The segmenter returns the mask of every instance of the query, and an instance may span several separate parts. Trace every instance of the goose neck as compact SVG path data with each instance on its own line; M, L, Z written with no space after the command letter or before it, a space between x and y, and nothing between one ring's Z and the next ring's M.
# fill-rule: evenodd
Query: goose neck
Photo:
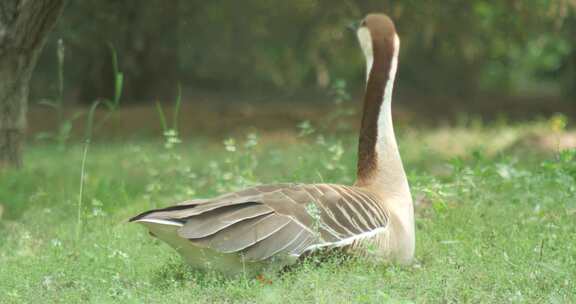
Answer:
M395 194L403 194L407 192L408 186L393 128L391 108L393 89L398 61L399 41L396 35L393 44L388 45L373 43L373 49L374 59L367 57L368 77L364 102L364 106L358 152L358 180L357 185L366 187L378 193Z

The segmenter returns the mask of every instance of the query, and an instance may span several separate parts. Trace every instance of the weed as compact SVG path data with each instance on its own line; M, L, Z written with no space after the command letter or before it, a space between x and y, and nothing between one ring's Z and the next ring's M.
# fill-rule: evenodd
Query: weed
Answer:
M53 139L57 144L59 148L63 150L66 146L71 134L73 122L82 116L82 112L77 112L68 119L65 115L64 92L64 71L65 49L65 45L63 40L59 38L57 46L57 57L58 67L57 71L58 87L57 97L54 99L43 99L38 102L41 105L47 106L56 112L58 125L56 132L45 132L41 133L36 136L37 139Z
M265 284L249 277L230 280L186 266L176 252L156 239L149 237L142 227L124 223L127 218L153 206L162 207L184 199L208 197L259 182L293 181L310 182L318 180L319 173L326 182L351 183L355 170L356 135L331 136L317 131L305 137L294 136L290 144L280 145L256 134L234 137L226 142L192 139L168 149L148 141L92 143L85 154L86 145L72 144L62 152L57 144L34 146L26 150L27 168L0 175L0 202L5 209L0 225L0 303L64 302L69 303L276 303L363 303L480 302L484 303L537 302L570 303L575 301L576 279L576 227L573 223L576 212L576 150L534 155L528 148L509 151L494 134L514 133L518 136L528 135L533 125L494 128L487 125L473 129L416 130L399 137L403 157L414 197L424 196L431 204L422 203L416 214L418 264L411 266L375 265L361 258L349 259L332 258L318 263L312 259L286 273L265 277L273 284ZM426 143L438 141L439 133L461 144L453 149L435 146L420 154ZM78 200L78 167L84 160L82 200ZM484 149L470 143L469 138L482 142Z
M58 68L57 72L58 76L58 94L56 99L43 99L38 103L52 109L56 112L58 125L56 132L43 132L36 135L36 139L53 139L61 150L65 149L72 133L73 122L77 120L84 115L88 115L87 122L88 127L86 132L89 132L91 136L94 129L98 129L118 110L120 105L124 81L123 74L119 68L117 54L112 44L109 45L112 56L114 87L114 95L112 99L97 100L93 102L87 113L81 112L76 112L70 117L66 117L65 113L64 90L65 85L64 82L65 45L63 40L59 38L57 49ZM94 128L94 110L101 104L105 105L108 111L104 117L96 123L96 127ZM85 134L84 138L88 138Z
M182 142L179 136L178 128L179 110L180 112L182 94L181 90L181 86L182 85L178 84L178 92L173 110L172 119L172 125L168 126L165 114L161 104L158 102L156 102L156 107L161 125L165 141L164 146L167 149L171 149Z

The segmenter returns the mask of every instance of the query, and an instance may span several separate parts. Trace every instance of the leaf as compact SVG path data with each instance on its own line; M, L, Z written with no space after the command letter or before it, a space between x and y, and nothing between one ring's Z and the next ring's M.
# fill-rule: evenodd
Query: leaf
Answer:
M432 206L436 213L440 214L444 214L448 208L446 203L442 200L435 200L434 202L433 200Z
M123 73L119 72L116 74L115 81L115 89L114 106L115 108L119 105L122 94L123 87L123 83L124 77Z
M162 106L159 101L156 101L156 108L159 116L162 129L164 132L168 131L164 112Z

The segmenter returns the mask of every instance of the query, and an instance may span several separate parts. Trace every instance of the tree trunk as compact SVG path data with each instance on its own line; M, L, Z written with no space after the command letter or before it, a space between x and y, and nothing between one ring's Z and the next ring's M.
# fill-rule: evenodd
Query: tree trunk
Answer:
M46 40L48 34L56 22L64 6L64 0L0 0L0 168L10 166L19 168L22 164L22 148L25 128L28 93L28 85L39 54Z

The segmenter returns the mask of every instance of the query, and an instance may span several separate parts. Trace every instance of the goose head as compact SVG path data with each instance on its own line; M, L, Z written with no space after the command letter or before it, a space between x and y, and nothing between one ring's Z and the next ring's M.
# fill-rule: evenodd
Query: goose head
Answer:
M374 58L376 55L378 61L389 64L383 64L382 70L388 70L388 75L392 77L393 83L393 77L396 72L396 67L400 41L393 21L387 15L381 14L369 14L359 22L356 31L357 37L367 63L367 78L368 80L374 63Z

